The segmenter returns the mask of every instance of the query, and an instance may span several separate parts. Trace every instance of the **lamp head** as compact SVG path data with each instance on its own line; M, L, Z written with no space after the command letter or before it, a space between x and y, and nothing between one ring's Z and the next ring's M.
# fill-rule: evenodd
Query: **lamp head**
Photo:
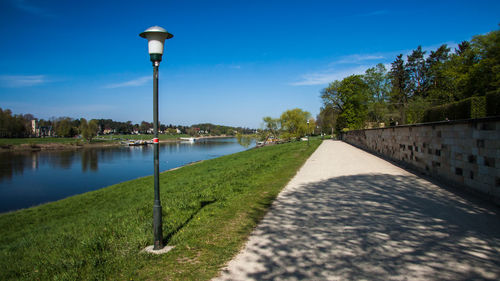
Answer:
M151 61L155 62L155 61L159 62L162 60L162 56L164 48L164 44L165 40L173 37L173 35L167 32L164 28L157 26L153 26L138 35L148 40L148 50L150 55Z

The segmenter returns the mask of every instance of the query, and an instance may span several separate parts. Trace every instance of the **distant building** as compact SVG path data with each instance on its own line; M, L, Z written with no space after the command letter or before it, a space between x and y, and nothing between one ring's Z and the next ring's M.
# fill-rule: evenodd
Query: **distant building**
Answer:
M37 137L48 137L53 136L55 135L53 131L52 126L39 126L39 124L37 120L32 120L31 123L31 135Z
M36 136L39 135L39 129L36 127L38 127L38 123L37 120L31 120L31 134Z
M103 134L107 135L108 134L112 134L116 132L116 130L114 129L106 128L103 130Z

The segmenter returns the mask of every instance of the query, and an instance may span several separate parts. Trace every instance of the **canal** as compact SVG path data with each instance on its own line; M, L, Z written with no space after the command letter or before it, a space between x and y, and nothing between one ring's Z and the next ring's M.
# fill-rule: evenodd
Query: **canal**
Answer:
M33 206L101 188L121 182L153 174L153 145L146 146L122 146L60 151L10 152L0 153L0 213ZM160 145L160 171L164 171L197 161L210 159L242 151L249 148L239 144L235 138L225 138L223 139L210 139L199 141L193 143L187 142L165 143ZM252 142L251 147L256 144Z

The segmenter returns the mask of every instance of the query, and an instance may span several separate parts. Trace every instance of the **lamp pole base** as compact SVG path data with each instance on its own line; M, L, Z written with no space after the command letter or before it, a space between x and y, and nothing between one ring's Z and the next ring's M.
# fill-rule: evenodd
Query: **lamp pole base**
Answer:
M175 246L166 246L161 249L157 250L154 250L154 246L152 245L149 246L142 250L142 252L151 253L151 254L155 254L159 255L160 254L164 254L175 248Z

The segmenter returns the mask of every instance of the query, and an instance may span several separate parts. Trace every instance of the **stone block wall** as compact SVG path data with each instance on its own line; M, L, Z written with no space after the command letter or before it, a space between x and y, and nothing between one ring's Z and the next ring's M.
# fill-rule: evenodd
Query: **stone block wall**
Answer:
M444 180L449 183L478 191L486 195L496 202L500 203L500 117L429 123L373 129L351 131L344 133L342 139L351 144L407 166L428 175Z

